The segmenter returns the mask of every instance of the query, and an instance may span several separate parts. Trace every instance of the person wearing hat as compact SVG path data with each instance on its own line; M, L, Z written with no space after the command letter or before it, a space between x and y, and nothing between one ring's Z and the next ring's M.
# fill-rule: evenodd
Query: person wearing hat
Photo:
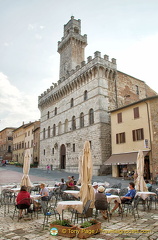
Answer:
M98 185L97 181L96 183L95 181L92 186L93 186L94 192L95 193L97 193Z
M107 219L107 209L108 207L107 198L105 194L105 188L103 186L99 186L95 195L95 206L96 210L100 210L101 213L104 219Z

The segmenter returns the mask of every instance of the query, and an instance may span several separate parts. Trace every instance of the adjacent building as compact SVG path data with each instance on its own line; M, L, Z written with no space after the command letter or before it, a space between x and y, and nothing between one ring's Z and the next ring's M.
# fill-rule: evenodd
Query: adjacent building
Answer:
M116 109L111 112L111 120L112 150L112 154L110 158L104 163L107 165L112 165L112 173L113 177L118 177L123 175L123 169L127 168L129 173L135 171L138 151L142 150L144 154L144 179L153 179L157 176L158 172L158 109L158 94L157 96L149 97Z
M6 160L11 161L12 159L13 143L13 132L15 128L12 127L8 128L10 127L6 128L1 131L0 132L0 159L2 160Z
M18 128L13 131L13 143L14 147L13 154L13 160L22 164L24 159L25 148L26 149L30 149L31 156L31 160L30 163L32 164L36 163L37 166L39 159L39 138L39 134L37 135L34 134L40 130L38 130L40 126L40 121L34 121L36 122L31 122L27 124L24 124ZM35 153L34 151L35 148Z
M48 164L53 165L53 168L74 172L78 171L78 167L79 157L83 154L84 141L90 141L92 154L93 166L93 174L97 175L103 173L108 173L108 168L103 164L111 155L111 135L110 116L109 111L157 94L152 89L145 84L145 82L121 72L117 68L115 57L110 60L108 55L101 56L101 52L97 51L94 53L94 57L89 56L86 62L84 51L87 44L87 35L81 35L81 21L71 17L70 21L64 27L64 34L62 38L58 43L58 51L60 55L60 68L59 79L57 83L53 83L52 86L39 96L38 104L41 114L40 141L40 167L44 167Z

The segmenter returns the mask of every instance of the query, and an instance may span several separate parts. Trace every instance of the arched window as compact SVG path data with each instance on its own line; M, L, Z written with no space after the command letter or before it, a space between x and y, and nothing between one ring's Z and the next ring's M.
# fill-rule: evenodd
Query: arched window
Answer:
M45 127L43 130L43 139L45 139Z
M86 89L84 92L84 101L88 99L88 93Z
M50 138L50 125L48 128L48 138Z
M89 111L89 123L91 126L94 122L94 110L91 108Z
M68 132L68 119L65 120L64 131L65 133Z
M47 118L48 120L50 116L50 112L48 110L47 114Z
M80 115L80 128L83 128L84 126L84 115L83 111Z
M70 107L73 107L74 105L74 100L75 99L71 98L70 105Z
M58 127L58 134L59 136L62 132L61 129L62 125L61 122L59 122Z
M56 125L54 123L53 128L53 137L56 136Z
M57 115L57 107L55 107L55 115Z
M74 115L72 118L72 130L75 130L76 128L76 119Z

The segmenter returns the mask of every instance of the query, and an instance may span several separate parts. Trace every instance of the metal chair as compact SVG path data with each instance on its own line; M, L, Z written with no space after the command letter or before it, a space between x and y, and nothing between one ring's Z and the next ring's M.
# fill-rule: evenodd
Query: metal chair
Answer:
M43 230L45 226L45 224L48 224L48 219L49 217L54 215L56 220L57 220L57 214L59 218L60 221L60 215L56 210L54 206L50 205L48 207L48 204L46 208L45 206L44 209L42 205L44 217L43 224Z
M12 205L13 207L15 200L15 196L13 192L12 193L10 189L3 189L1 195L1 205L5 206L4 207L4 217L8 211L9 214L10 205Z
M133 216L134 216L135 221L136 220L136 216L135 211L135 209L139 219L138 206L140 199L140 197L136 197L133 199L131 199L131 201L126 202L122 204L122 209L121 216L123 219L123 215L125 212L126 210L126 215L127 217L127 213L131 211Z
M119 188L118 185L112 185L111 189L112 188Z
M106 210L108 222L109 222L110 216L109 212L110 214L110 204L105 202L106 201L100 200L96 200L95 203L95 210L96 208L95 214L95 218L97 218L98 212L98 210Z
M90 210L90 205L92 201L93 200L88 200L85 205L83 209L82 213L80 213L76 210L72 210L71 213L72 213L71 222L73 220L73 216L75 215L74 220L74 225L75 223L76 218L77 220L77 224L78 222L78 218L81 218L81 222L83 222L83 218L84 220L87 219L88 221L88 213L87 215L89 208Z
M124 188L120 190L119 195L119 196L123 196L126 195L127 191L128 193L128 189L126 188Z
M26 215L29 214L31 215L31 219L32 219L33 209L30 208L32 203L32 199L30 198L25 198L21 200L18 204L19 205L15 204L15 208L14 210L12 219L14 219L16 212L18 212L18 222L21 218L19 217L19 213L21 209L23 210L27 210Z

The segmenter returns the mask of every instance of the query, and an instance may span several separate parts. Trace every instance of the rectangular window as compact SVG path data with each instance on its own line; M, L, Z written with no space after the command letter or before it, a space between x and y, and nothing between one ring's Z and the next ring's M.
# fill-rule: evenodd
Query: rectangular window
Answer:
M117 119L118 123L122 123L122 112L117 114Z
M75 144L73 144L73 152L75 152Z
M132 131L133 138L133 142L134 141L144 140L144 131L142 127L141 129L137 129Z
M52 153L54 156L54 148L52 148Z
M120 133L116 134L116 144L126 143L125 142L125 132Z
M13 140L13 137L8 137L8 140Z
M134 113L134 119L139 118L139 107L137 107L133 109Z

